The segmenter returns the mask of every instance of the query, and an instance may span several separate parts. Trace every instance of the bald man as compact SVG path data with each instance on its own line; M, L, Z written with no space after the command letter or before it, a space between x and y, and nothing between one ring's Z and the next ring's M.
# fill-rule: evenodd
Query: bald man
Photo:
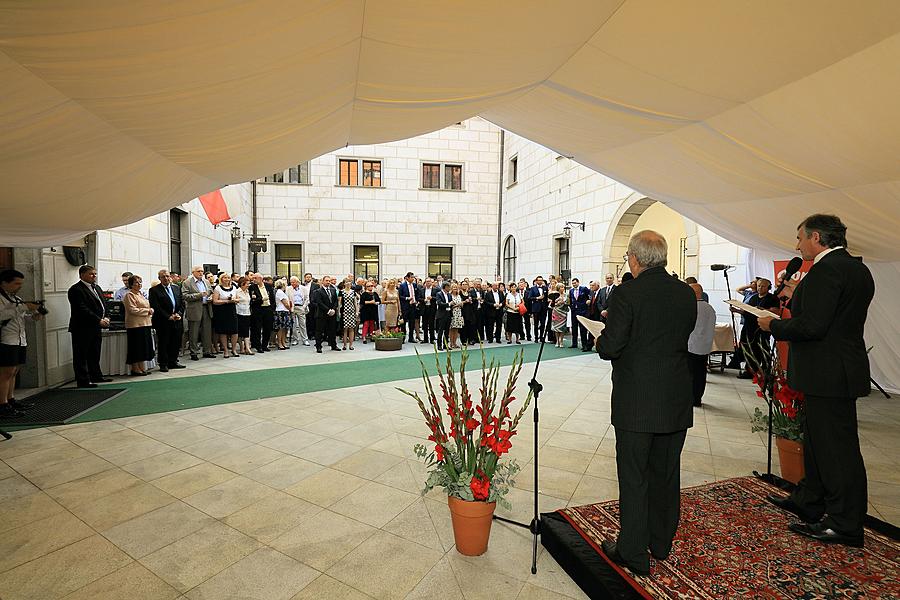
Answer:
M697 299L697 318L695 326L688 341L688 357L689 367L692 374L693 406L700 407L706 384L708 356L711 351L715 331L716 319L716 312L704 299L703 287L697 282L690 285Z

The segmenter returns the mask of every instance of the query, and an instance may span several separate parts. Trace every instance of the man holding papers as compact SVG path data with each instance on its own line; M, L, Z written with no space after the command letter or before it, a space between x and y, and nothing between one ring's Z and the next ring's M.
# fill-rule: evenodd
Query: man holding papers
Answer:
M658 560L664 560L669 554L679 521L680 505L680 457L687 430L693 423L692 379L688 363L688 339L696 324L697 300L691 288L666 273L667 243L659 233L647 230L635 234L629 242L627 260L634 280L617 288L610 296L606 325L595 344L601 358L612 361L612 420L616 434L616 456L620 504L620 532L617 542L603 541L602 548L608 558L640 575L649 573L649 552Z
M778 321L766 316L758 319L760 329L771 332L776 340L791 341L788 368L788 385L805 393L804 454L805 477L789 498L770 496L772 503L795 514L805 522L791 524L791 530L819 541L857 546L863 546L863 522L867 509L867 480L857 432L856 398L869 395L871 387L868 358L863 336L868 307L874 295L874 281L867 267L846 251L846 228L837 216L816 214L809 217L797 228L797 249L805 260L813 260L814 264L795 290L790 304L791 318Z

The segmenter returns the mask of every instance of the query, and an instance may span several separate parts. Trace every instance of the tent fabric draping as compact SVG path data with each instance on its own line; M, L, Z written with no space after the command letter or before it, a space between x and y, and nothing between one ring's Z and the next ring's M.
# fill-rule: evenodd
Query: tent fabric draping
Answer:
M339 147L408 138L478 115L590 166L662 202L732 241L760 249L790 251L796 224L810 212L837 212L851 229L851 250L875 261L900 262L900 4L895 0L758 2L707 0L580 0L497 2L462 0L437 8L411 0L187 0L177 2L96 0L92 2L0 0L0 176L4 182L0 239L7 245L49 245L143 218L229 184L243 182Z

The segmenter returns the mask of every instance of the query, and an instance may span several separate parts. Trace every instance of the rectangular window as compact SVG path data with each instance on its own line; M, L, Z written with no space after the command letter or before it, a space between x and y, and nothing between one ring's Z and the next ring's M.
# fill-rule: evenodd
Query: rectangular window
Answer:
M171 209L169 215L170 243L170 273L181 273L182 251L181 240L182 220L184 212L177 209Z
M302 262L302 244L275 244L275 256L276 276L289 278L292 276L296 276L302 279L303 275Z
M448 164L444 166L444 189L453 190L462 190L462 165L456 165Z
M368 278L373 277L379 281L379 246L355 246L353 251L354 275L357 278Z
M263 181L267 183L284 183L284 171L270 175L266 176Z
M362 185L368 187L381 187L381 161L364 160L362 161L363 175L363 180Z
M558 263L559 271L561 274L570 270L569 251L569 239L563 238L557 238L558 250Z
M517 177L518 173L517 164L518 160L516 155L509 160L509 171L508 175L509 181L509 185L517 183Z
M428 259L428 264L427 269L429 277L435 277L440 274L446 279L452 278L452 257L453 251L452 247L428 247L427 251Z
M310 184L309 169L309 161L289 168L288 173L288 182L298 184Z
M441 165L433 163L422 163L422 188L427 189L440 189L440 173Z
M354 159L339 159L339 185L348 186L358 186L358 161Z

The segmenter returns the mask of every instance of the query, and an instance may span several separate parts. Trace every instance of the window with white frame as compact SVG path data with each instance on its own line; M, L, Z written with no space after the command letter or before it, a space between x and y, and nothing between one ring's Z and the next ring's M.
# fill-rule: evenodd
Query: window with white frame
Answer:
M463 165L455 163L422 162L422 172L421 189L450 190L463 191Z

